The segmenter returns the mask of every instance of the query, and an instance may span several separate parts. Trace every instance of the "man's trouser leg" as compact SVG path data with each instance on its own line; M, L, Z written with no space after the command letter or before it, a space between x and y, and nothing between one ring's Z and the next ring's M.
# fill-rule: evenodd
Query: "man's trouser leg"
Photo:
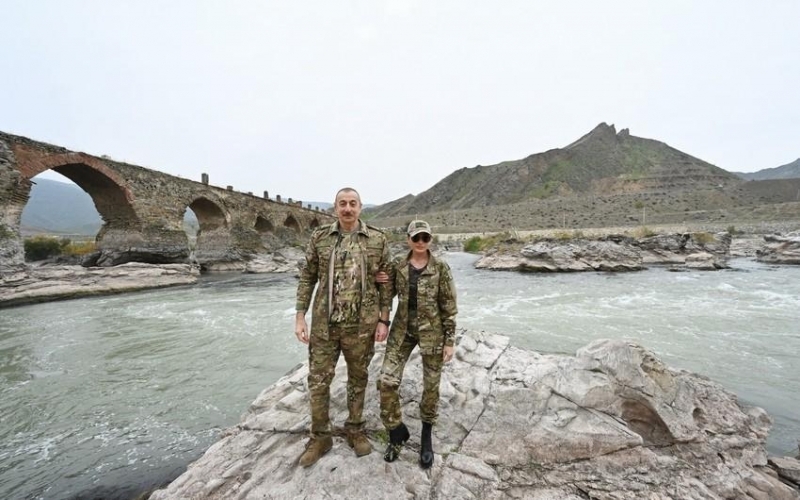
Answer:
M380 392L380 399L381 419L383 424L388 430L395 429L402 421L402 417L399 390L405 366L410 355L417 343L416 338L403 334L390 337L387 343L385 355L378 384L378 388Z
M374 354L374 331L359 331L358 326L342 328L340 339L342 352L347 363L348 378L347 383L347 400L349 416L345 424L347 430L361 430L364 424L363 413L365 391L368 381L368 368Z
M431 424L435 424L438 414L438 407L440 394L439 392L441 372L444 363L441 350L430 355L422 355L423 373L423 389L422 398L420 404L420 415L422 422L426 422Z
M331 429L329 413L330 393L330 386L333 379L341 348L338 329L329 328L328 341L312 334L309 343L309 368L308 381L311 418L311 436L316 439L331 436Z

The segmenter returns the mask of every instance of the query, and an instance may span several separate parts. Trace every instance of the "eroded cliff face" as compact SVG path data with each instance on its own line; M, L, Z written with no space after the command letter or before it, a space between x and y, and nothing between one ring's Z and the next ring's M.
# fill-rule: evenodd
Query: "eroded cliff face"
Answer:
M434 430L435 464L428 472L418 466L420 424L418 409L422 373L417 350L411 356L401 388L404 418L413 435L397 462L387 463L381 458L387 436L380 425L376 384L369 384L365 414L375 452L359 459L339 436L332 450L307 470L296 465L304 446L308 424L307 365L303 364L260 394L243 418L168 488L153 493L152 499L225 499L346 498L433 499L437 498L577 500L582 499L799 499L797 490L781 482L768 466L764 445L772 421L762 409L745 406L717 383L690 373L672 370L643 347L622 341L598 340L577 351L576 356L544 355L511 347L507 337L469 331L459 336L455 360L446 367L442 376L440 415ZM331 411L333 422L342 425L346 417L345 365L340 362L332 388ZM383 355L381 345L370 369L371 380L376 381Z

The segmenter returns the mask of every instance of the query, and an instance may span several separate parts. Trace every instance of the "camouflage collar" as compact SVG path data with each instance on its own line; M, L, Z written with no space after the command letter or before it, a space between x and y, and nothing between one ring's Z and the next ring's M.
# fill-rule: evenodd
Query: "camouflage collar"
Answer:
M369 232L366 224L360 219L358 220L359 226L357 232L369 237ZM340 233L339 224L338 220L330 225L330 229L329 234Z
M433 274L433 270L436 266L437 259L435 257L432 252L428 248L428 262L422 273L423 274ZM407 265L404 267L407 269L412 252L410 249L406 256L405 261Z

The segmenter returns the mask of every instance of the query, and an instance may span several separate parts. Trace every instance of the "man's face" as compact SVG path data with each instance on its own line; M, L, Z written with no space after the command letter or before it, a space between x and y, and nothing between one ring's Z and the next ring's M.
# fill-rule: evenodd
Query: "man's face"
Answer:
M352 191L343 191L338 194L335 201L335 208L338 219L341 224L349 226L357 221L360 216L361 210L361 202L357 193Z

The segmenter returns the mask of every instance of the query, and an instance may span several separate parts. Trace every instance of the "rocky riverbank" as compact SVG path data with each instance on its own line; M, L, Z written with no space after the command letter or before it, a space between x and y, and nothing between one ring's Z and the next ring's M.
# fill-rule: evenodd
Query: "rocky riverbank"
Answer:
M638 271L649 265L666 265L674 269L713 270L728 268L728 260L732 257L754 257L760 262L785 265L800 264L800 233L795 232L784 235L768 235L760 237L734 238L727 232L714 233L696 232L660 234L639 238L623 235L605 235L589 238L581 235L569 238L542 237L526 242L511 238L501 241L484 251L483 256L476 262L475 267L481 269L508 271L539 272L612 271Z
M133 262L109 267L85 267L78 265L48 264L22 265L0 273L0 307L6 307L57 300L63 300L98 295L104 295L183 285L195 285L200 275L200 266L187 264L149 264ZM240 261L214 267L210 272L283 273L298 272L298 262L303 256L303 251L292 246L279 251L257 255L249 261Z
M381 458L387 435L380 425L377 390L369 383L365 411L369 436L376 451L358 459L338 434L332 450L308 470L297 466L308 428L307 363L299 366L259 395L237 426L232 428L180 477L150 497L155 500L182 499L386 498L391 499L448 498L496 499L527 498L544 500L709 499L797 500L800 463L789 457L768 457L764 445L772 420L762 409L744 405L720 385L701 376L671 369L645 348L624 341L598 340L578 350L575 356L541 354L512 347L506 337L470 331L459 335L456 356L442 375L440 417L434 429L435 464L430 471L418 467L419 430L418 400L422 375L418 351L412 354L401 389L404 418L413 435L397 462L388 464ZM332 420L340 425L346 417L345 365L340 361L332 388ZM376 380L383 354L381 345L370 367L371 380Z
M139 263L128 263L112 267L85 267L74 265L59 265L25 266L14 272L6 273L0 276L0 307L4 307L49 301L119 293L181 285L188 285L196 283L200 273L197 267L186 264L166 264L158 265Z
M726 232L713 234L707 233L676 233L650 236L638 239L622 235L610 235L592 239L583 237L535 240L529 243L521 243L514 240L502 242L486 251L483 257L476 262L475 268L494 270L507 270L531 272L619 271L638 271L652 264L678 266L700 270L712 270L726 268L730 252L731 235Z

